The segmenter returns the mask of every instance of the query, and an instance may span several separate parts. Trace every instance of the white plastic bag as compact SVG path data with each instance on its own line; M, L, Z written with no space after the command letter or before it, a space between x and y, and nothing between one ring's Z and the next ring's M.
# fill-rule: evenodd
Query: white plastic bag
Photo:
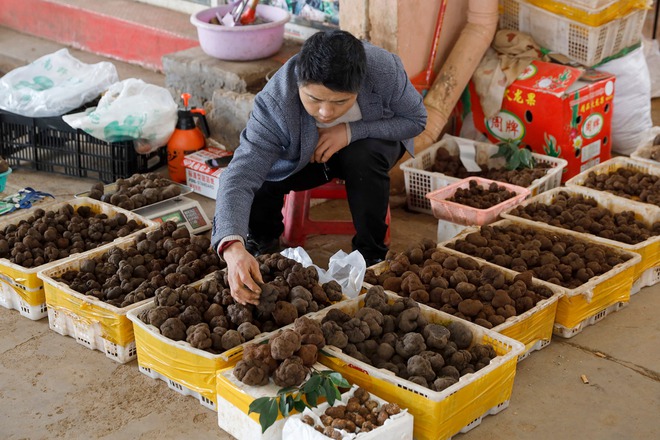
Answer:
M112 84L119 80L115 66L109 62L101 62L94 64L85 64L75 58L65 48L44 56L25 66L12 70L0 79L0 108L9 112L28 117L47 117L58 116L75 109L97 97Z
M640 143L643 134L652 127L650 79L649 72L643 50L639 48L624 56L608 62L595 69L616 75L611 131L612 135L612 152L626 155L630 155Z
M323 284L330 281L335 280L341 285L343 293L350 298L354 298L358 296L361 290L364 277L366 273L366 262L360 252L354 251L350 254L346 254L344 251L340 250L329 259L329 266L327 271L313 264L311 259L305 250L301 247L284 249L281 254L300 263L305 267L313 266L317 270L319 277L319 282Z
M63 120L74 128L83 130L96 138L109 142L116 142L134 140L139 147L138 153L145 154L165 145L174 131L177 119L177 106L170 93L167 89L147 83L139 79L131 78L112 85L100 100L98 106L85 112L62 116Z

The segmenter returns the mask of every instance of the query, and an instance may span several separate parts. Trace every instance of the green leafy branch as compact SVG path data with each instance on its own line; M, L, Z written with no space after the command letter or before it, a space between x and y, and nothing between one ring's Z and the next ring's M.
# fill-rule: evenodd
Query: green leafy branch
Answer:
M341 398L340 388L350 388L350 384L344 379L340 373L329 370L319 371L314 369L308 380L300 386L281 388L274 397L263 397L256 399L249 405L248 414L253 413L259 414L259 421L263 433L276 421L279 414L286 418L294 410L301 413L305 408L316 408L319 397L324 397L331 407L337 399Z
M534 168L536 161L531 151L525 148L520 148L520 141L510 140L498 143L498 151L492 156L493 158L504 157L506 161L506 165L505 166L507 170L515 170L525 168Z

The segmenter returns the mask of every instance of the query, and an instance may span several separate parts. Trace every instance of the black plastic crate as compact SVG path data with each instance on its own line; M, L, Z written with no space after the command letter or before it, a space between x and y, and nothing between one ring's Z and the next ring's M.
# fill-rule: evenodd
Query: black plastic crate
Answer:
M166 146L161 148L155 152L147 155L138 154L135 150L132 141L109 143L93 137L81 130L77 130L71 127L59 117L31 118L0 110L0 155L6 159L12 168L26 168L35 170L72 176L94 178L108 184L119 178L125 178L134 174L151 171L165 164L167 160Z

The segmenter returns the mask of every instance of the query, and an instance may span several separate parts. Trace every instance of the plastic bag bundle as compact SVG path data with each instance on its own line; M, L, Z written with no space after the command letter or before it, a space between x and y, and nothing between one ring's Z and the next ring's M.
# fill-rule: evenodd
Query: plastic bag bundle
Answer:
M112 85L100 100L96 108L89 109L84 112L63 116L63 120L74 128L83 130L92 136L107 142L136 141L137 152L143 154L149 153L165 145L175 129L177 118L177 106L169 91L162 87L146 83L140 79L130 78Z
M341 285L343 293L350 298L354 298L359 295L367 268L366 263L361 253L354 251L348 254L341 250L337 251L334 255L330 257L327 271L314 264L305 250L301 247L283 249L281 254L300 263L305 267L313 266L317 270L319 277L319 282L323 284L332 280L336 281Z
M51 54L46 55L25 66L12 70L0 79L0 108L9 112L28 117L48 117L59 116L77 108L95 99L112 84L119 80L115 66L109 62L101 62L94 64L87 64L83 63L71 55L67 49L62 49Z

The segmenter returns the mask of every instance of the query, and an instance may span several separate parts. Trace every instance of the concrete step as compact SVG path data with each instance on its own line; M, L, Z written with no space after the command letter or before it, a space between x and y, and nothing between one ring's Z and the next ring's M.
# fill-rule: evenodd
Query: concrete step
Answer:
M198 46L197 30L190 22L189 15L160 7L130 0L2 0L0 11L0 25L24 33L100 55L138 65L154 71L162 71L162 55Z
M18 32L12 29L0 26L0 76L14 69L30 63L42 56L52 53L67 46L57 42ZM165 75L161 73L137 65L119 61L95 54L69 47L70 54L84 63L92 64L104 61L109 61L115 66L120 80L131 78L141 79L148 83L160 86L165 86Z

